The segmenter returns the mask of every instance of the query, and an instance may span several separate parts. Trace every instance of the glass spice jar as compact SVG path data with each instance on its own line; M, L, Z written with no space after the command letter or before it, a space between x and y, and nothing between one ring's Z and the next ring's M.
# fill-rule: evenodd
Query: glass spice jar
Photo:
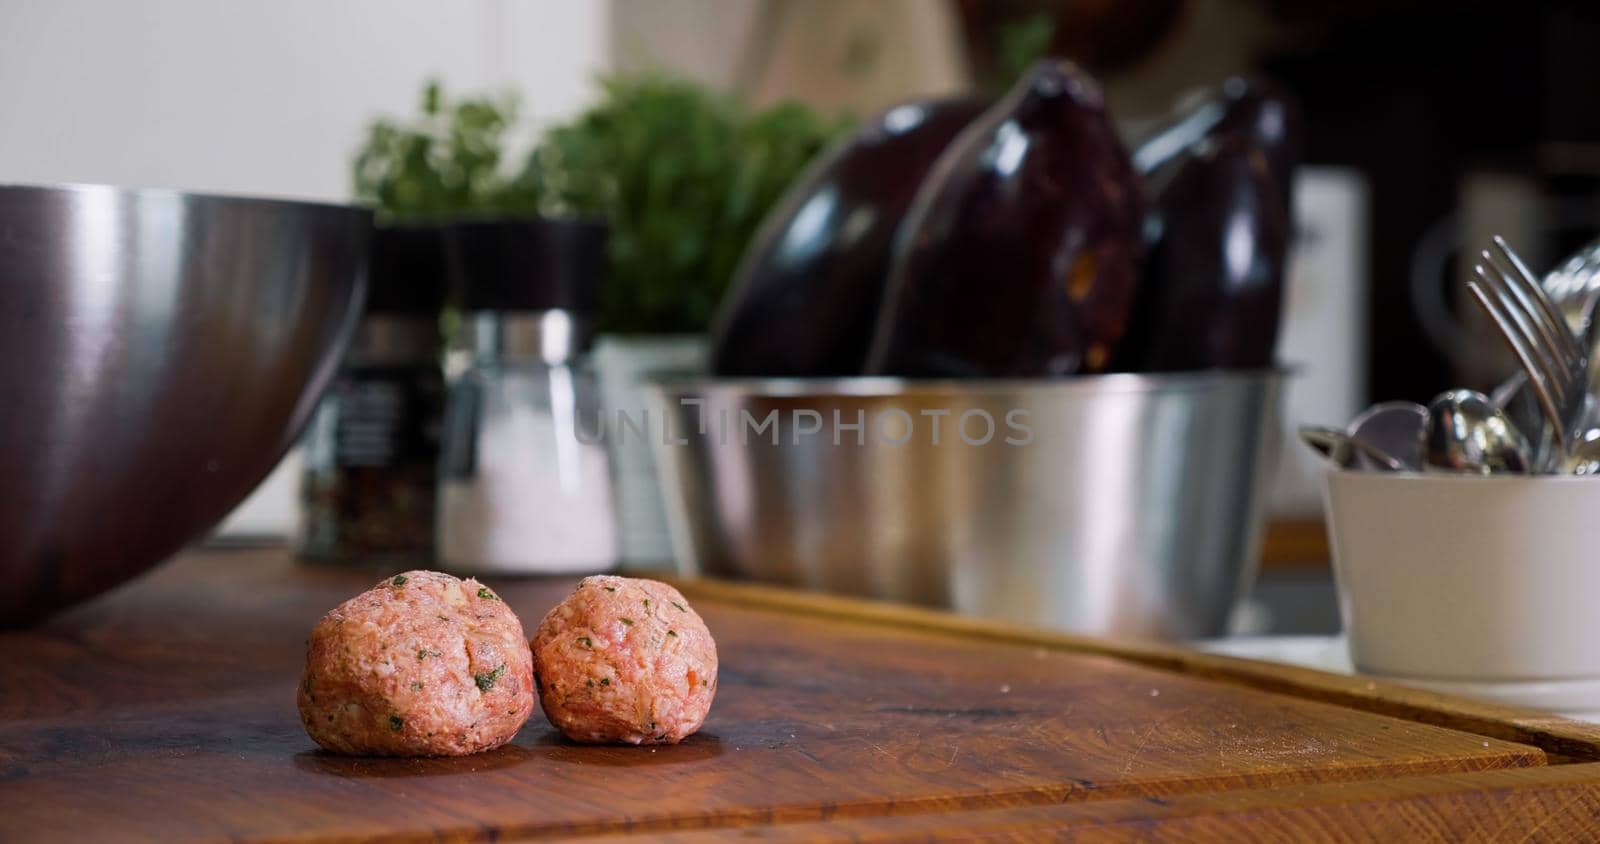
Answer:
M374 236L367 307L336 379L323 398L303 441L304 465L295 552L303 559L349 566L391 569L430 565L435 555L435 504L440 432L445 390L442 368L440 318L448 283L443 230L434 226L381 227Z

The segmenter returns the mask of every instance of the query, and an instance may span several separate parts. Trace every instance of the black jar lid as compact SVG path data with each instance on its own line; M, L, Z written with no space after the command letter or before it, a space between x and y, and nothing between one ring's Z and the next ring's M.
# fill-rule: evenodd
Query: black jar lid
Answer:
M392 225L377 227L373 234L369 272L369 289L366 313L435 316L441 311L449 289L449 274L445 240L446 228L434 225Z
M590 317L598 310L600 285L606 265L607 226L601 221L567 218L542 218L461 222L451 228L451 255L460 307L468 311L539 311L559 309Z

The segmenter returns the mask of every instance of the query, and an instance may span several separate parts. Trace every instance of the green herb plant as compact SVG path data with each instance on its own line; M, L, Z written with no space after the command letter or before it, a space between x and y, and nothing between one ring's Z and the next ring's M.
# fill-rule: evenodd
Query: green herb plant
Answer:
M763 218L811 158L847 126L845 120L826 122L807 107L792 102L756 111L694 82L655 75L603 78L599 102L569 122L549 128L527 154L523 168L508 177L507 133L516 123L516 100L508 96L448 100L437 81L425 85L416 121L375 120L354 162L355 199L375 207L381 220L388 222L439 222L472 217L580 217L604 219L610 224L608 270L601 297L600 330L629 334L698 332L706 330L743 252Z
M506 133L516 120L516 102L513 96L467 98L459 101L449 101L437 80L425 84L420 101L420 116L409 122L380 117L372 123L352 166L355 200L373 206L384 222L438 222L465 217L498 215L516 203L506 193L506 179L501 171Z
M999 29L996 62L997 92L1005 92L1039 60L1047 56L1056 32L1056 20L1050 13L1041 11L1024 17L1006 22Z
M511 194L531 209L543 214L603 217L611 223L609 275L602 291L601 330L620 333L702 332L708 326L744 250L762 220L807 162L844 128L843 121L825 122L806 106L790 103L755 111L692 82L658 76L605 78L600 102L569 123L551 128L533 151Z

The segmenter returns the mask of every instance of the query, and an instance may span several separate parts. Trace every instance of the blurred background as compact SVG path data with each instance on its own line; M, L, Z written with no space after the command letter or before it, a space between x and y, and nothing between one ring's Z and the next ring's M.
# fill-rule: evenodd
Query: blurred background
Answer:
M908 99L972 91L1003 92L1037 56L1069 56L1102 80L1118 128L1131 140L1162 121L1187 92L1241 73L1267 73L1293 92L1306 118L1306 148L1294 195L1296 233L1278 358L1296 369L1286 424L1343 421L1371 400L1420 400L1456 383L1487 388L1510 369L1456 294L1460 246L1503 233L1539 269L1585 242L1600 218L1600 101L1591 94L1600 6L1589 2L1286 2L1282 0L457 0L243 0L223 4L203 0L0 0L0 182L94 182L347 201L363 192L356 157L383 146L374 120L402 126L433 106L448 120L476 114L488 124L462 126L493 153L474 165L513 174L551 128L581 124L589 110L627 104L617 80L671 78L768 118L767 130L792 142L799 161L846 126ZM1336 630L1314 463L1286 445L1278 471L1262 586L1277 629ZM294 516L298 456L293 456L222 529L223 535L284 535ZM714 303L727 279L711 277L681 301ZM488 198L468 191L455 201L516 204L517 196ZM575 195L549 191L524 200L539 205ZM483 105L487 112L451 112L460 103ZM704 266L727 267L729 259L709 256ZM696 330L693 312L675 330Z

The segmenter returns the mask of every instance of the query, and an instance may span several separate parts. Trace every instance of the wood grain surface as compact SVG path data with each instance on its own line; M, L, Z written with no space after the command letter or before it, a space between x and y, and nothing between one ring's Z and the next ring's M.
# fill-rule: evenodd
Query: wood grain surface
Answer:
M1600 761L1600 724L1575 721L1557 715L1455 697L1400 685L1367 676L1329 673L1299 666L1251 660L1158 642L1108 640L895 604L801 592L784 588L720 581L673 581L692 596L805 615L875 623L981 640L1106 656L1167 671L1216 680L1502 739L1539 747L1557 762Z
M1325 522L1320 518L1306 519L1275 519L1267 523L1262 542L1260 565L1263 570L1325 571L1330 567L1331 553Z
M36 630L0 635L0 840L454 840L781 825L771 833L918 835L942 829L1027 829L1245 815L1258 811L1217 795L1252 795L1284 809L1284 795L1308 795L1301 810L1345 803L1321 789L1372 784L1352 800L1390 794L1387 783L1418 782L1418 807L1502 769L1535 769L1551 760L1541 747L1315 699L1293 681L1271 691L1223 671L1210 676L1170 664L1172 649L1110 646L1051 634L1030 635L915 611L897 620L895 610L743 587L692 584L690 596L718 639L722 662L719 696L703 731L679 746L654 749L578 746L561 739L538 714L506 749L461 759L391 760L341 758L320 752L300 728L293 701L305 634L320 614L380 576L297 566L281 551L189 553L134 584ZM496 580L491 583L531 630L572 581ZM1502 725L1504 734L1558 741L1574 759L1588 753L1587 733L1551 718L1544 730ZM1582 787L1574 781L1538 782L1532 791Z
M826 841L873 842L949 839L965 841L1031 841L1069 838L1074 841L1363 842L1496 842L1557 841L1590 842L1600 839L1600 765L1573 765L1382 780L1371 780L1282 788L1239 790L990 809L944 814L885 815L771 826L757 830L736 828L667 833L654 837L658 842L711 842L755 839L779 842ZM604 842L625 837L620 834L583 840Z

